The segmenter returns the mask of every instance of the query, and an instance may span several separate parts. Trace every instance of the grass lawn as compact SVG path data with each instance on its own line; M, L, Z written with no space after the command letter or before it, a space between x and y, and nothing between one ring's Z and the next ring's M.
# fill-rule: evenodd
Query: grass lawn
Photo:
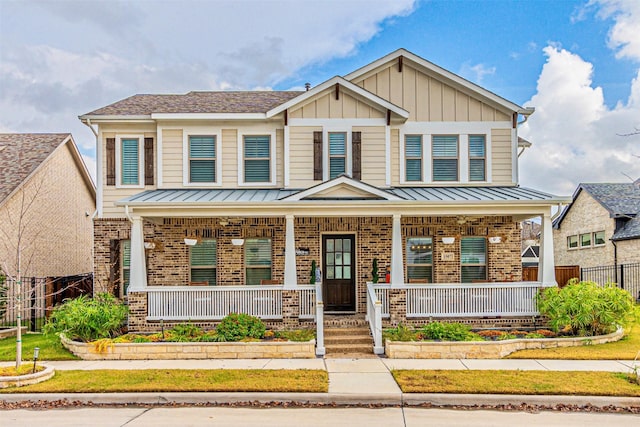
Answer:
M544 349L537 349L521 350L506 356L506 358L517 359L557 359L580 360L633 360L637 356L640 349L640 323L633 324L627 334L620 340L616 342L604 344L575 347L571 347Z
M523 394L546 395L591 395L614 396L640 396L640 385L630 382L631 374L600 372L561 372L539 371L500 371L496 370L478 371L408 370L398 370L392 372L402 391L410 393L459 393L482 394Z
M128 392L328 392L328 374L321 370L208 370L154 369L152 370L103 370L83 371L79 370L57 371L52 379L38 384L16 388L2 389L0 393L68 393L81 392L85 393Z
M32 360L34 348L40 347L39 361L54 360L78 360L78 358L63 347L57 336L45 336L42 334L22 334L22 360ZM16 357L16 337L0 339L0 361L13 361Z

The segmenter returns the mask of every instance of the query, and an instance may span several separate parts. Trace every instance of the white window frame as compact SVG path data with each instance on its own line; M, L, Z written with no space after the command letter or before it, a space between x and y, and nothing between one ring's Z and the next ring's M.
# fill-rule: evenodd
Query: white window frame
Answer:
M575 250L580 249L580 247L579 236L575 234L571 235L568 235L567 238L567 250L571 251ZM577 238L576 239L576 246L574 247L570 247L570 244L569 239L573 237Z
M116 134L116 141L115 153L116 157L116 188L135 188L137 189L145 187L144 172L144 134ZM138 184L122 184L122 139L138 139Z
M265 131L255 130L246 130L238 129L237 141L238 155L238 185L244 187L253 187L276 186L276 181L277 164L276 161L276 130L270 130ZM269 155L270 175L270 181L266 182L244 182L245 170L244 166L245 162L244 153L244 136L269 136L270 140L270 151Z
M183 161L183 171L182 175L183 181L183 186L188 187L220 187L222 184L222 164L221 160L222 156L222 145L221 130L209 127L187 127L182 129L183 133L182 151ZM216 173L215 182L197 183L190 182L189 145L189 136L215 136L216 153L215 164Z
M593 237L591 232L588 232L584 233L579 233L578 236L578 244L580 249L587 249L592 247L593 245L593 241L592 239ZM587 235L589 236L589 245L583 245L582 242L582 236L584 236Z
M322 131L323 133L323 181L326 181L330 179L330 169L329 133L346 133L345 144L345 174L351 177L353 173L352 162L352 126L344 126L333 124L332 125L324 126Z
M487 152L487 134L473 133L467 135L467 148L466 146L467 154L467 175L469 183L477 184L486 183L487 181L487 167L488 163ZM470 150L470 146L468 142L470 136L484 136L484 157L471 156ZM484 180L471 180L470 172L471 160L476 160L480 159L484 160Z
M595 247L601 247L606 245L606 235L604 230L598 230L600 231L593 232L592 235L592 246ZM596 239L595 237L596 233L602 233L603 235L603 243L599 244L596 243Z
M420 134L405 134L402 141L403 147L404 158L403 160L404 164L402 179L403 177L404 182L411 183L419 183L424 182L425 178L424 176L425 158L425 153L424 148L425 146L424 135ZM406 174L406 166L408 160L417 160L417 157L411 157L406 155L406 136L416 136L420 137L421 149L421 157L419 158L421 167L420 170L420 175L421 175L419 180L408 180Z

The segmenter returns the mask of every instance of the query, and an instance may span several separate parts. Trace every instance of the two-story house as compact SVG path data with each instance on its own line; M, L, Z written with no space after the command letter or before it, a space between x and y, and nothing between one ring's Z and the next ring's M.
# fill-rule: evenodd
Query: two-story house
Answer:
M97 134L98 217L95 221L95 283L127 297L130 310L129 329L141 331L159 329L158 320L214 322L232 310L248 312L285 327L311 322L324 312L348 317L371 316L378 301L385 323L418 322L441 317L518 317L529 320L536 313L532 297L540 286L555 286L550 208L569 199L518 186L518 123L533 113L407 51L400 49L347 75L337 76L306 91L191 92L183 95L136 95L79 117ZM539 282L522 283L519 221L539 216L543 226ZM381 283L372 284L375 259ZM317 276L321 285L310 285Z

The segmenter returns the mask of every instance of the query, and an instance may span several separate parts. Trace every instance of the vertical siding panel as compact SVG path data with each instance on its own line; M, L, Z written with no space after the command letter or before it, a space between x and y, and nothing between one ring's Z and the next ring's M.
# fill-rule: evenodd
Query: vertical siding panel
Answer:
M416 104L415 121L429 121L429 78L425 75L421 73L416 73Z
M276 166L276 185L282 187L284 186L284 129L276 129L276 154L275 158Z
M483 103L482 106L482 120L485 121L494 121L495 119L495 110L489 106Z
M333 96L330 93L319 98L315 102L316 107L315 112L315 118L326 118L330 117L330 103L329 98Z
M353 97L344 95L343 98L343 117L346 118L351 118L356 117L356 104L357 102Z
M391 129L390 135L391 149L391 184L395 186L399 185L400 172L399 161L400 133L399 129Z
M390 77L390 68L385 68L378 73L377 82L377 90L376 94L382 98L386 100L390 100L390 91L389 87L390 83L389 81Z
M237 129L222 129L221 133L222 137L222 185L232 187L237 187L238 181L238 170L237 163L238 165Z
M310 102L310 103L303 106L303 118L315 118L316 116L316 102Z
M469 97L465 94L456 91L456 108L455 121L469 121Z
M376 75L373 75L364 80L364 85L363 87L367 90L373 93L377 93L377 80Z
M512 183L512 161L511 138L511 133L510 129L492 129L491 133L492 155L491 159L492 165L492 182L496 185L507 185Z
M332 90L331 94L329 97L329 117L338 119L343 118L343 105L344 99L347 95L344 92L342 87L340 87L339 99L336 100L335 94L335 90Z
M443 111L443 115L442 117L443 121L455 121L455 104L456 100L455 95L455 90L449 86L443 85L443 97L442 101Z
M394 65L389 69L390 75L390 97L389 101L399 106L402 106L403 98L403 73L398 72L398 68Z
M429 80L430 84L430 121L443 121L442 106L442 84L434 79L430 78Z
M183 155L182 151L183 139L183 133L182 129L163 129L162 146L162 160L163 185L167 187L178 187L182 186L182 173L183 166L182 161Z
M469 120L472 121L481 121L482 119L482 106L481 102L475 99L471 98L469 100Z
M404 65L402 74L403 80L403 102L401 106L406 110L410 112L409 120L414 121L416 120L416 70L408 66Z

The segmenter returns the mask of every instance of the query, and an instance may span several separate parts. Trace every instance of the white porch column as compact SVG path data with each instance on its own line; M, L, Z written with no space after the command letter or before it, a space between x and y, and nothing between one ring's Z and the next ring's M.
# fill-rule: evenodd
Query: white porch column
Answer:
M391 287L400 287L405 284L403 261L403 246L401 228L401 214L393 214L392 239L391 268Z
M545 213L542 217L541 227L542 226L541 234L540 251L538 271L538 279L542 284L544 286L557 286L555 275L553 239L552 223L550 213Z
M294 215L286 215L286 226L285 259L284 285L284 289L295 289L297 285L296 252L295 251L295 238Z
M145 256L143 226L143 222L141 216L133 216L131 229L130 280L128 292L145 290L147 286L147 280Z

